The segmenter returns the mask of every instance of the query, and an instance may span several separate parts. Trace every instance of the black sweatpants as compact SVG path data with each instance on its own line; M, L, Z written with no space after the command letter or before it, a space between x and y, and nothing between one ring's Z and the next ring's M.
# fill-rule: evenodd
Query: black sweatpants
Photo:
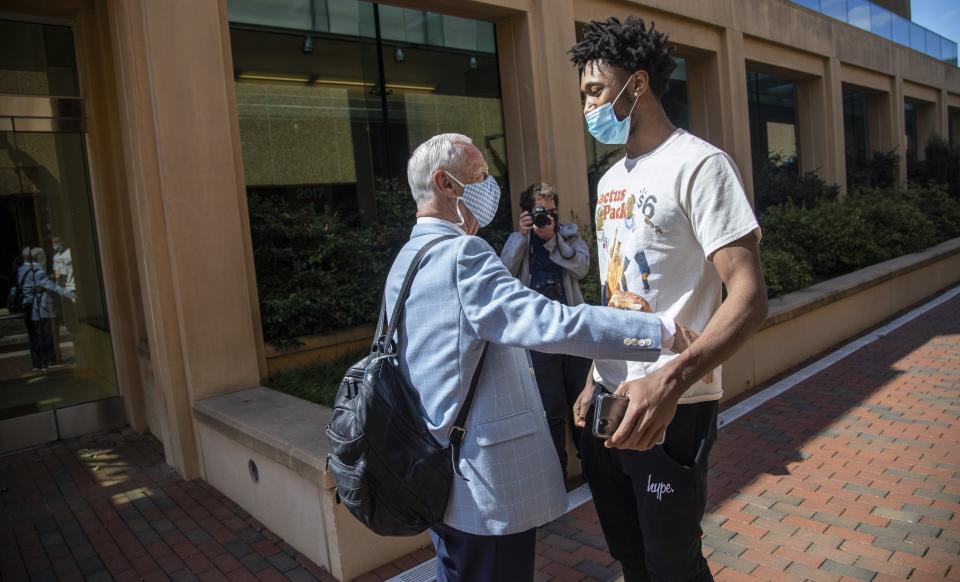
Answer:
M588 482L611 555L622 564L625 582L656 581L671 582L712 581L713 577L702 553L700 523L706 507L708 456L716 437L718 402L678 405L676 416L668 427L664 444L647 451L629 451L605 448L603 440L595 438L590 430L583 430L581 445L584 474ZM587 416L589 428L595 409L592 404Z

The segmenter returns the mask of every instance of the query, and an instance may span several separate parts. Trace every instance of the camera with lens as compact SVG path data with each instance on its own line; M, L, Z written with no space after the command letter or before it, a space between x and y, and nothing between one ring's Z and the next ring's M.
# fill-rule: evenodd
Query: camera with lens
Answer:
M545 228L551 224L551 221L556 222L556 212L548 210L542 207L538 207L533 210L532 218L534 226L541 229Z

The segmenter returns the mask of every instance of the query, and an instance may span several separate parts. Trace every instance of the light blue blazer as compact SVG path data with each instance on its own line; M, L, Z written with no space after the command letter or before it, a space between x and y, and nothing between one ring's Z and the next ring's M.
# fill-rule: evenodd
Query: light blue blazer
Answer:
M440 243L428 252L413 283L400 328L400 369L421 395L424 417L435 438L444 446L449 443L449 432L469 387L485 339L491 343L468 418L459 467L469 482L455 478L444 522L459 531L482 535L504 535L524 531L552 521L566 510L566 497L560 466L548 428L527 349L600 359L654 361L660 354L661 321L654 315L583 305L568 308L529 289L509 273L493 249L481 237L461 236ZM417 250L439 235L459 234L451 224L418 224L392 266L386 283L387 313L392 311L404 276Z

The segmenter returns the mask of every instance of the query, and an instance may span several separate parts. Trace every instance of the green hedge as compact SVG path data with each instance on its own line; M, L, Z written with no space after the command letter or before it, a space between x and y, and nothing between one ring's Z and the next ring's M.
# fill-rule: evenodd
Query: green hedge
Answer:
M348 215L309 203L295 204L280 196L251 194L248 198L253 248L265 341L281 348L295 347L297 337L327 333L375 322L387 274L398 251L408 239L416 218L416 208L409 190L395 180L380 180L375 195L376 213L371 216ZM511 230L509 195L504 193L495 223L479 233L499 250Z
M281 346L288 345L295 337L335 331L373 321L377 316L382 285L396 251L408 237L415 210L409 194L403 195L394 183L384 183L376 194L377 216L364 223L357 217L348 217L328 209L318 209L312 204L294 205L282 197L253 195L248 198L254 256L261 307L261 318L266 341Z
M861 169L852 192L839 201L836 188L811 173L800 175L790 164L778 159L757 163L755 181L761 226L765 232L761 248L769 295L778 296L822 280L927 247L960 234L960 149L935 138L926 148L926 161L911 164L911 188L865 186L888 183L898 158L889 154L877 155ZM383 284L396 253L407 240L415 219L415 207L407 188L395 180L377 182L374 216L349 216L310 204L293 204L279 196L250 194L249 200L250 219L265 341L282 348L294 346L296 337L326 333L375 322ZM508 193L504 193L495 223L479 233L498 251L513 228ZM590 272L580 284L587 302L599 302L599 279L594 256ZM581 223L582 234L592 250L596 248L591 227Z
M825 200L808 207L787 203L769 208L759 217L764 232L762 255L769 294L775 297L806 286L814 281L826 279L909 253L920 251L945 240L960 236L960 202L949 194L943 184L928 184L907 189L898 187L861 189L849 194L843 200Z

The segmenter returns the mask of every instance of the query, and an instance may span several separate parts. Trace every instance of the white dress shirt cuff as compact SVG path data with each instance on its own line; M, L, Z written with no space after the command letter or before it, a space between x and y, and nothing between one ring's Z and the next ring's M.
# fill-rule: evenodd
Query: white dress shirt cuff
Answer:
M672 350L674 342L674 337L676 333L676 322L671 318L659 316L661 324L661 347L664 349Z

